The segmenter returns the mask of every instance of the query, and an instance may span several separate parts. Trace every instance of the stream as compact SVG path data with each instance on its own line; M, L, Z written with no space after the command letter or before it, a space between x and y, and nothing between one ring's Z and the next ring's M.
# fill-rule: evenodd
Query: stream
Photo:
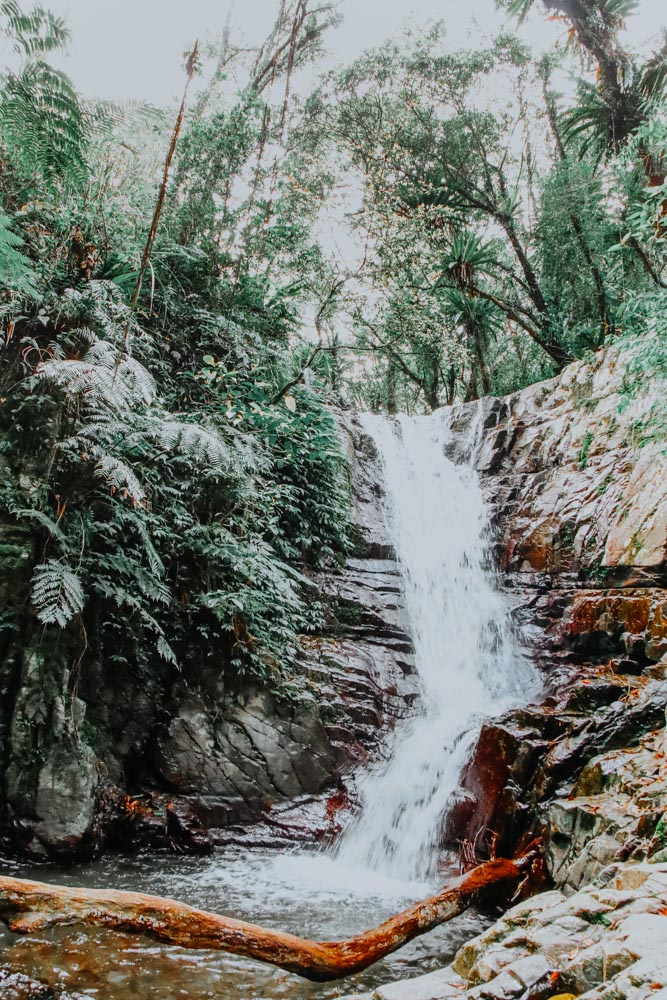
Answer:
M135 997L147 1000L233 1000L246 997L256 1000L331 998L371 988L389 980L423 973L447 963L461 944L486 926L483 917L470 911L418 939L365 972L337 983L319 985L261 963L218 952L193 952L99 929L62 929L21 937L0 931L1 961L14 969L88 997L117 1000ZM351 870L323 854L304 852L286 853L248 849L220 852L209 858L145 855L109 858L65 870L12 864L11 871L16 876L63 884L147 891L174 897L194 905L313 938L326 939L346 937L369 928L432 891L437 884L401 883L379 875Z
M75 885L130 889L171 896L197 906L324 941L347 937L372 927L439 887L448 863L439 843L442 822L482 719L529 700L539 687L536 674L512 632L508 609L488 566L487 515L479 482L470 462L455 466L444 454L450 431L446 412L427 417L395 419L363 416L364 430L374 438L384 471L387 521L396 550L422 690L421 712L390 736L388 759L356 778L361 808L337 844L327 852L302 851L226 850L207 858L145 855L109 858L65 870L13 864L10 871L20 876ZM446 964L461 944L484 928L486 919L471 911L421 938L360 975L332 985L309 984L295 976L235 956L186 951L99 930L65 929L19 938L4 931L2 960L16 969L85 995L114 1000L136 997L159 1000L248 997L257 1000L329 998L364 990L389 980L420 974ZM467 449L474 453L474 434Z

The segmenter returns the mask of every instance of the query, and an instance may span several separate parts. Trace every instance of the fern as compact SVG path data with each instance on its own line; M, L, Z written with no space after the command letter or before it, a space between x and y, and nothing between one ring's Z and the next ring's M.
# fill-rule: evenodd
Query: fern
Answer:
M154 401L156 393L155 381L148 371L135 359L129 356L119 361L117 349L111 344L98 338L90 329L82 328L70 340L70 344L74 343L79 349L79 357L71 356L74 350L57 344L51 346L52 359L40 364L35 373L35 380L59 387L68 399L84 409L91 411L107 410L112 411L129 410Z
M63 19L46 10L39 3L28 12L24 12L16 0L4 0L0 4L0 13L5 19L5 32L12 40L15 51L26 57L62 50L70 39L70 33Z
M25 509L18 509L11 511L18 520L30 520L44 528L53 539L59 543L63 551L66 551L68 547L68 542L66 537L59 524L50 517L44 511L37 509L27 508Z
M87 176L86 156L89 142L86 116L76 91L66 74L52 67L42 59L34 59L17 75L12 74L6 79L0 107L0 133L14 160L20 165L27 176L40 178L49 190L61 183L81 185Z
M5 16L5 32L11 38L15 51L23 57L23 65L18 73L7 74L0 103L0 133L14 161L30 179L40 180L51 192L59 186L81 186L88 177L88 153L93 135L106 133L121 124L148 124L157 120L158 112L143 103L84 102L69 77L46 61L44 56L62 50L70 38L65 22L38 5L25 13L14 0L0 3L0 14Z
M38 619L44 624L56 624L62 629L78 614L82 611L84 604L84 593L80 578L64 562L51 559L37 566L33 576L32 599L37 612Z
M0 285L5 288L21 295L25 295L31 298L37 297L36 277L32 261L17 249L22 246L24 240L13 230L10 218L0 210Z
M122 496L130 499L135 506L141 505L146 500L146 494L138 478L130 466L117 457L105 453L99 448L95 446L91 449L91 456L95 462L95 475L104 481L112 493L120 492Z
M215 473L230 470L234 464L234 460L227 445L215 430L206 428L198 424L166 419L155 423L153 433L154 440L163 448L173 451L193 460L206 463L209 471Z

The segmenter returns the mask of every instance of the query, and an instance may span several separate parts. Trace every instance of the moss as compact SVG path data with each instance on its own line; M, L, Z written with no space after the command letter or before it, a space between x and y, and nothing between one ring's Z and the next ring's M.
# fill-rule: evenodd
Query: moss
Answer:
M355 627L361 623L362 611L362 607L355 602L341 599L335 602L334 611L337 622L342 626Z
M601 496L605 494L609 488L612 483L614 478L612 473L610 471L605 478L602 483L598 484L596 488L599 495Z
M578 461L580 469L584 469L587 467L590 448L594 438L593 432L587 431L583 438Z
M350 555L354 558L366 558L368 555L368 544L364 538L361 528L356 524L352 524L349 531L350 539Z

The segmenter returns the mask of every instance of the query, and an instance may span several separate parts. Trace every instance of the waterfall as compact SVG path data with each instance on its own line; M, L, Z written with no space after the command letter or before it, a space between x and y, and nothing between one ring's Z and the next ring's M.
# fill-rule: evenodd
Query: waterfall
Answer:
M497 715L518 702L526 702L538 684L535 672L513 640L506 602L495 586L487 551L487 518L480 485L471 461L458 466L446 457L445 448L450 432L446 410L429 417L401 417L393 419L364 414L364 428L376 443L384 472L387 523L399 563L404 597L422 690L421 714L395 731L388 763L359 777L360 810L338 846L338 858L347 865L380 871L397 879L427 879L435 875L443 818L483 717ZM468 441L468 451L474 455L476 440Z

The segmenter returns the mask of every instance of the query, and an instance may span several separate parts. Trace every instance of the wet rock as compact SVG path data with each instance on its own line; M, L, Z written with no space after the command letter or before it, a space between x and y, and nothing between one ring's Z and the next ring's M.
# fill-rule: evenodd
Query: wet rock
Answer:
M150 749L151 770L141 780L144 787L156 773L161 784L179 799L196 800L199 817L218 843L279 843L284 837L275 818L280 805L309 798L326 801L340 786L341 777L383 751L387 736L398 720L415 711L420 692L401 596L400 574L388 538L384 516L382 478L376 449L354 418L341 414L338 419L351 461L358 532L357 554L341 567L311 574L327 609L322 635L303 637L299 671L304 681L297 699L282 701L254 684L237 693L221 690L217 679L175 692L168 718ZM323 821L317 809L303 812L287 839L319 840L331 834L331 824Z
M330 783L335 772L335 761L313 697L305 693L297 703L278 704L266 691L255 688L236 699L216 723L201 695L189 692L169 724L167 732L159 738L154 757L155 766L169 787L179 794L191 795L201 792L209 795L239 797L247 801L270 802L293 798L306 792L316 793Z
M527 735L528 763L520 755L526 724L524 710L510 713L483 733L463 774L447 831L448 839L474 843L481 854L500 845L507 847L540 831L539 813L558 795L552 814L566 822L562 798L568 796L584 765L598 754L635 746L646 733L663 724L667 689L651 686L665 675L662 666L652 673L651 663L660 663L667 649L667 460L659 445L635 449L627 432L628 412L622 391L628 355L615 348L597 356L592 364L574 363L560 377L504 398L453 407L452 453L458 458L472 427L481 425L475 460L493 515L495 546L505 586L514 599L515 618L535 650L535 660L545 676L542 714L535 713ZM608 861L612 848L601 830L576 876L581 881ZM650 409L651 399L638 397L631 402L632 420ZM618 833L610 817L609 837Z
M595 882L569 897L558 891L542 893L508 910L493 926L461 948L450 967L424 976L383 986L364 996L363 1000L449 1000L457 996L478 1000L551 1000L579 997L589 1000L642 1000L667 994L667 919L664 908L667 897L667 865L625 864L607 866Z
M549 806L547 813L547 846L550 871L557 884L570 891L590 882L613 861L631 856L643 860L657 850L662 837L658 827L667 808L667 761L665 757L665 730L659 730L644 737L635 748L612 751L594 758L585 766L568 799L555 799Z
M449 843L462 842L472 844L476 853L488 853L491 849L502 857L511 853L529 818L526 813L528 807L520 801L520 789L527 784L548 744L537 729L519 726L508 726L501 723L489 723L484 725L461 778L462 795L446 821L445 838Z
M84 1000L83 994L67 991L63 988L53 988L37 981L21 973L14 972L0 966L0 1000Z

